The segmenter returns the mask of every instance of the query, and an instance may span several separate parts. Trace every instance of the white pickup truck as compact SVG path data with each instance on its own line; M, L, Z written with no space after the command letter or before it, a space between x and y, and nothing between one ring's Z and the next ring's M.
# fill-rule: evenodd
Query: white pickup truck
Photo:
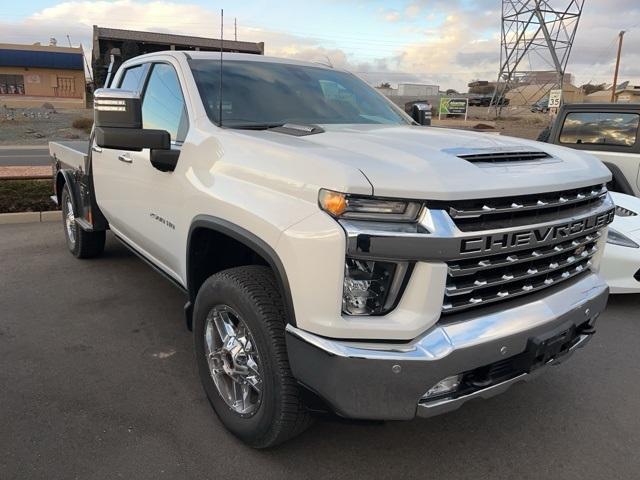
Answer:
M238 54L225 54L223 65L216 53L171 51L148 54L123 63L108 88L95 91L95 127L89 145L51 143L55 172L55 198L62 207L68 248L78 258L94 257L103 251L106 229L185 292L187 325L193 329L197 362L205 392L225 427L254 447L269 447L298 434L309 424L312 410L325 409L347 418L393 420L427 417L452 410L471 399L490 397L564 359L587 342L607 301L608 287L596 273L614 208L605 186L612 176L595 157L577 150L513 138L419 126L377 92L351 74L316 64Z

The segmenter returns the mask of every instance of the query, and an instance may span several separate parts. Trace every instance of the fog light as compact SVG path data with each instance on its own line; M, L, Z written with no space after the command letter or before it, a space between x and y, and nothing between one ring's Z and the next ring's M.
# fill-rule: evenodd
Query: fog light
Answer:
M461 375L447 377L436 384L427 391L425 395L423 395L422 399L428 399L432 397L440 396L451 393L455 391L459 388L461 380Z
M343 287L343 296L342 309L345 314L352 315L373 315L386 313L392 308L399 293L407 270L407 264L386 262L371 261L347 258L345 264L345 273Z

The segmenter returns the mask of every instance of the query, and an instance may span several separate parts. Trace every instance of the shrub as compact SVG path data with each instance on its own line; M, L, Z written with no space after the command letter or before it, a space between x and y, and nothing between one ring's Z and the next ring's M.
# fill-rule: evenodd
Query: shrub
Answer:
M0 213L4 213L30 211L42 211L55 210L56 206L51 202L50 197L53 193L52 181L48 179L42 180L0 180Z
M90 133L93 123L93 119L85 117L79 117L74 119L72 123L72 127L78 129L82 130L86 133Z

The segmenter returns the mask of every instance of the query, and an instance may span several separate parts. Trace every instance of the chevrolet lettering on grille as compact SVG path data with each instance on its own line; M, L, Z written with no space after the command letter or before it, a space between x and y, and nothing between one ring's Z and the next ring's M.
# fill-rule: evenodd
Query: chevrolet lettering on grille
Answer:
M612 222L614 217L614 209L602 214L558 225L548 226L516 232L511 232L466 238L461 240L460 249L460 254L497 253L512 249L519 248L533 247L564 239L569 238L601 228Z

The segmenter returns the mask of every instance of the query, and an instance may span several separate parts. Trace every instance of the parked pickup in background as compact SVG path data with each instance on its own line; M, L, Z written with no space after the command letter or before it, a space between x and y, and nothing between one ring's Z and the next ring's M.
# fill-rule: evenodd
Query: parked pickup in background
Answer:
M556 118L551 127L541 132L539 140L587 152L601 159L612 173L612 180L608 186L610 190L634 196L640 196L640 104L620 104L606 103L604 104L568 104L561 107Z
M50 143L55 169L55 198L62 207L67 248L78 258L96 257L103 251L107 229L184 292L187 325L193 329L196 358L204 390L224 426L252 447L269 447L297 435L309 425L313 410L329 410L351 419L405 420L452 411L470 399L491 397L565 359L590 339L607 300L608 288L597 272L614 206L604 185L612 178L601 162L586 152L519 139L421 126L351 73L314 64L244 54L225 54L223 67L217 53L170 51L145 55L124 62L107 88L95 91L95 122L90 144Z

